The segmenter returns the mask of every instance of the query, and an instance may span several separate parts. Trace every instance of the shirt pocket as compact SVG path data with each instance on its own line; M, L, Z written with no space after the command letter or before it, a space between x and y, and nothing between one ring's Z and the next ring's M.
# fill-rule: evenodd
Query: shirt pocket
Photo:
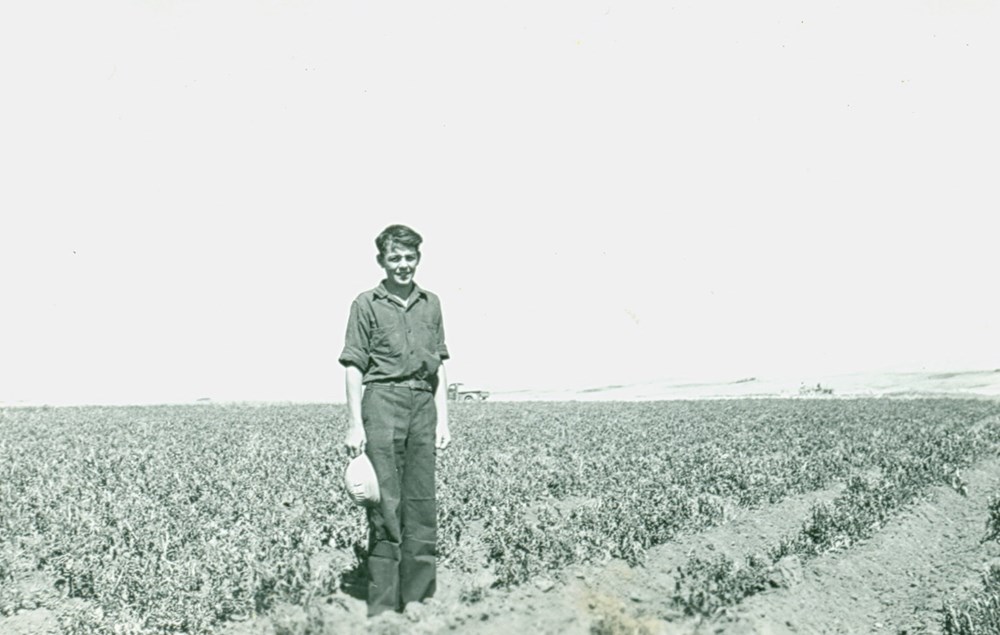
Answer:
M397 358L402 356L404 345L404 339L402 334L398 328L392 327L377 327L372 331L371 340L371 353L373 357L384 358Z
M415 338L414 343L418 348L431 354L438 358L437 352L439 347L438 338L439 327L431 322L420 321L415 323L413 333Z

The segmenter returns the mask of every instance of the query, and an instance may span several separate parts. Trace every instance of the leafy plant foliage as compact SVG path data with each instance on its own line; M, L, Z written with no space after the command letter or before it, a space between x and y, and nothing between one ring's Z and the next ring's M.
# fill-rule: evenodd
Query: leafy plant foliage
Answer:
M693 613L710 613L766 586L765 569L787 553L807 555L862 539L931 483L943 480L991 446L991 432L971 425L998 409L986 401L802 400L748 400L700 402L452 404L453 446L438 455L439 557L450 570L489 573L487 585L516 586L539 576L558 578L567 565L621 558L638 565L650 547L723 521L731 508L757 506L846 479L850 485L831 506L817 508L800 534L788 538L769 555L737 566L731 562L691 562L685 569L675 599ZM67 632L207 633L220 622L265 613L281 601L303 606L334 592L365 552L365 517L341 492L343 407L319 405L252 406L202 405L161 407L0 409L0 614L10 614L22 605L9 582L26 572L44 571L66 595L101 609L65 614ZM481 589L468 588L462 597L481 598Z

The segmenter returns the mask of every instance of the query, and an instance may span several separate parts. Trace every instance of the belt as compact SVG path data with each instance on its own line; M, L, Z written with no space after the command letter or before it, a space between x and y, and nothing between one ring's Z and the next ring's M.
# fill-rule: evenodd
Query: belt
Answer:
M398 388L418 390L429 392L434 392L433 386L426 380L415 378L407 378L409 379L391 380L387 380L373 381L366 384L367 388L385 389Z

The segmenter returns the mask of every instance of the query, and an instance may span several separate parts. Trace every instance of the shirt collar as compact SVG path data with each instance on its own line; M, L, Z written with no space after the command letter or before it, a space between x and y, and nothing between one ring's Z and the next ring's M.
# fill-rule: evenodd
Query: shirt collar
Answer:
M382 281L374 291L375 297L385 299L389 298L390 295L385 286L384 281ZM410 297L406 299L408 303L410 298L422 297L426 300L426 291L421 288L414 281L414 285Z

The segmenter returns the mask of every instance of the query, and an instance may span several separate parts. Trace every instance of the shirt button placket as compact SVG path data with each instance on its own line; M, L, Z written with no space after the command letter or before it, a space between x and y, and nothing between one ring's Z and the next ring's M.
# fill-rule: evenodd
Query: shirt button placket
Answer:
M404 326L406 343L409 357L413 357L414 353L412 339L411 337L412 331L408 317L408 311L404 309L402 313L403 322ZM412 363L409 372L413 372Z

